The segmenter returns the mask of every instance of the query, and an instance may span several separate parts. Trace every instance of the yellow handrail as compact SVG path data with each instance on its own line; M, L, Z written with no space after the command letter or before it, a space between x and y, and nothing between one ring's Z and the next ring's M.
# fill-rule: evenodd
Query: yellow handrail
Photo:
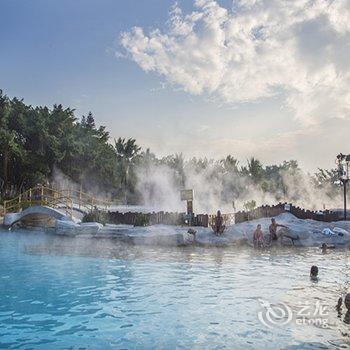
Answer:
M33 205L39 205L53 207L63 207L72 217L74 205L75 204L79 205L79 208L84 207L89 210L93 210L95 206L103 206L106 208L112 204L110 202L99 200L83 192L69 189L59 190L43 186L36 186L38 187L31 188L14 198L4 201L4 214L12 212L16 212Z

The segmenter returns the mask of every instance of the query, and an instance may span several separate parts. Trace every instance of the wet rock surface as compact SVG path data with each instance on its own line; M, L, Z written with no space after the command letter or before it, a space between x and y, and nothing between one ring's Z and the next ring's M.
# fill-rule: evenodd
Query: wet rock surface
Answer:
M55 234L79 237L108 238L115 238L139 245L189 245L193 244L211 246L219 246L238 245L245 244L252 245L253 239L253 233L257 225L261 225L266 245L270 245L269 238L269 226L271 222L271 218L264 218L228 226L222 235L215 236L211 228L197 227L179 226L157 225L144 227L136 227L129 225L102 225L98 223L87 223L79 224L67 222L57 221L55 230L51 232ZM322 243L328 246L350 246L350 222L343 222L343 221L327 223L313 220L305 220L299 219L288 213L284 213L276 217L277 223L287 227L279 227L277 231L279 238L275 245L298 246L317 246L321 247Z

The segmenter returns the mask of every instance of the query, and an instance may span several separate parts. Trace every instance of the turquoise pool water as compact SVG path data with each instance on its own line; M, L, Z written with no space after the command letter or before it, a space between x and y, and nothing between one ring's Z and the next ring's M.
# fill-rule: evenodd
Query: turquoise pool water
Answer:
M256 252L249 248L159 248L127 246L111 240L54 237L38 232L16 232L0 231L0 348L12 349L201 349L205 348L216 349L258 349L341 348L349 345L350 326L344 322L344 314L338 317L335 307L338 297L349 289L349 251L331 251L326 255L315 249ZM318 324L299 324L293 319L288 322L287 317L266 326L259 319L259 313L264 316L264 308L259 300L275 303L285 303L295 315L302 305L322 305L328 325L324 328ZM309 280L309 269L314 263L320 268L320 280L316 283Z

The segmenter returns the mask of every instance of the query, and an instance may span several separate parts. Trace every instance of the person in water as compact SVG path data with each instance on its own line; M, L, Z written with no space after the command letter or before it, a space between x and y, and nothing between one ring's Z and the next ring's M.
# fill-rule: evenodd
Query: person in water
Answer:
M313 280L317 280L318 278L318 267L314 265L313 265L310 270L310 278Z
M275 218L272 218L271 221L271 223L269 227L270 239L270 241L276 241L278 238L277 233L277 229L278 227L282 227L287 228L287 226L279 224L276 222Z
M350 295L349 293L347 294L346 295L344 299L344 303L348 311L349 309L350 311Z
M254 248L262 248L263 246L263 234L260 223L259 225L258 223L256 230L254 232L253 236L253 240Z
M322 253L326 253L327 251L327 249L335 249L335 246L333 245L327 245L326 243L322 243L321 247L322 251Z
M343 320L345 324L350 324L350 293L347 293L344 299L344 303L347 310ZM342 315L342 299L341 296L338 300L338 302L336 308L338 312L338 317L341 317Z
M225 225L223 225L223 218L219 209L217 212L217 215L215 219L215 224L213 228L216 235L220 235L224 232L225 228Z

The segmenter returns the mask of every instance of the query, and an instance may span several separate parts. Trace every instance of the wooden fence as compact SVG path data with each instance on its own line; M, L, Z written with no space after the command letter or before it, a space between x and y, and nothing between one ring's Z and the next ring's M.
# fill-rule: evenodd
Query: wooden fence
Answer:
M272 206L267 205L256 208L251 211L241 211L234 213L222 214L224 223L226 226L251 220L268 217L274 217L285 212L289 212L300 219L310 219L327 222L340 220L338 213L327 210L323 211L313 211L307 210L288 204L279 203L279 204ZM186 225L186 217L185 213L161 212L146 213L126 212L124 213L107 211L107 219L108 223L117 224L123 224L134 225L142 218L141 222L142 222L152 225L158 224L173 225ZM198 214L193 216L191 225L195 226L210 227L214 224L215 215L205 214Z
M272 206L267 205L255 208L254 210L250 211L240 211L235 213L235 223L239 223L251 220L267 217L273 217L285 212L285 208L284 204L280 203L278 205Z
M297 207L291 206L291 208L290 212L295 216L301 219L312 219L314 220L327 222L338 221L342 219L337 212L333 212L328 210L320 211L312 211L303 209L299 207Z
M123 213L119 212L114 212L108 211L107 217L109 222L115 224L122 224L135 225L139 217L143 217L144 221L152 225L158 224L175 225L180 225L184 223L184 213L176 213L162 212L164 211L142 214L144 213L127 212Z
M172 225L186 225L186 217L185 213L159 212L147 213L125 212L126 213L119 212L115 212L107 211L107 222L113 224L122 224L135 225L139 221L144 222L151 225L159 224ZM214 225L215 215L202 214L198 214L193 216L191 224L194 226L208 227ZM225 225L229 225L233 224L235 219L233 214L223 214L223 220Z
M291 204L284 203L280 203L274 206L267 206L269 205L259 207L251 211L246 212L244 211L237 212L235 215L235 223L238 223L261 218L268 217L273 217L285 212L289 212L295 216L300 219L310 219L314 220L327 222L336 221L340 220L338 213L327 210L321 211L312 211L303 209L299 207L296 207Z
M201 214L198 214L194 216L192 223L194 226L198 226L209 227L213 226L215 221L216 215ZM234 213L231 213L227 214L222 214L223 220L224 225L229 226L227 225L231 225L235 223L235 215Z

